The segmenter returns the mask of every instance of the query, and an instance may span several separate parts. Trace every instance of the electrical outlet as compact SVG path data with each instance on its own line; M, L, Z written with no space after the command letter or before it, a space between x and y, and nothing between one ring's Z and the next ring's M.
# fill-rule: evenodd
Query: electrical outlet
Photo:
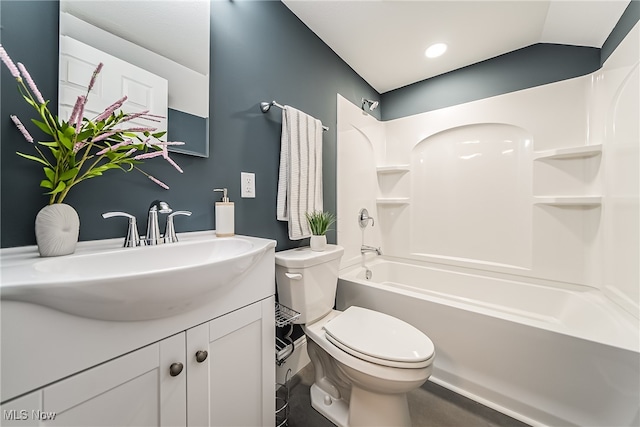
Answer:
M255 189L255 173L241 172L241 198L256 198Z

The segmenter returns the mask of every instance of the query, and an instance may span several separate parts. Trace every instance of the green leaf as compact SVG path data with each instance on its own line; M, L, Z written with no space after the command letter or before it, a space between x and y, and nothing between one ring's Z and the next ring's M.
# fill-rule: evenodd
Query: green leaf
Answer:
M49 163L44 160L40 158L35 156L22 153L18 152L15 153L22 157L23 157L30 160L35 161L42 164L46 166L49 166Z
M57 150L59 149L53 147L49 147L49 148L53 155L56 159L58 162L60 158L60 150Z
M42 180L40 183L40 187L51 189L53 189L53 184L51 181L47 180Z
M23 96L23 97L27 103L33 107L34 108L38 110L39 110L38 105L39 104L34 103L30 98L24 95Z
M47 125L46 123L39 121L35 119L31 119L32 123L33 123L42 131L48 135L53 136L51 131Z
M324 235L328 231L330 226L335 222L336 218L332 213L328 212L318 211L312 212L306 212L305 215L310 228L313 235Z
M55 171L52 169L48 167L44 167L44 172L49 181L54 181L55 177ZM52 184L49 188L53 188Z
M58 138L60 142L63 146L69 150L72 150L73 146L73 141L62 132L58 130Z
M90 136L94 136L94 131L91 129L87 129L89 130L81 131L79 134L77 138L78 141L83 141L87 140Z
M42 142L38 141L38 144L49 147L58 147L58 143L59 142L53 141Z
M78 168L74 168L66 171L62 173L59 179L62 181L67 181L74 178L78 174L79 170Z
M66 188L66 184L64 182L60 181L55 189L50 192L44 194L52 194L50 195L56 194L61 192Z

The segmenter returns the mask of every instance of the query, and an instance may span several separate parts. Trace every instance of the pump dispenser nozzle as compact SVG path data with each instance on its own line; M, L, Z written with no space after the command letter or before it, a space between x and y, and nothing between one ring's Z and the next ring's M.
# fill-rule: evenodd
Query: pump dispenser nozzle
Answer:
M228 192L227 188L224 188L220 189L215 189L212 191L217 192L223 192L222 202L229 202L229 197L228 199L227 192Z

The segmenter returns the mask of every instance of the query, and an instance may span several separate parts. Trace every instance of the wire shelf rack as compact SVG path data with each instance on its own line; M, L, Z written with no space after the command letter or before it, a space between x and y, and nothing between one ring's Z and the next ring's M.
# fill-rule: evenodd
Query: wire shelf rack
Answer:
M275 321L277 327L283 327L291 324L300 317L300 313L277 302L276 301L275 312Z
M283 427L288 426L288 420L291 409L289 405L290 391L290 383L292 371L288 369L285 376L285 383L277 383L276 398L276 409L275 414L276 420L275 427Z

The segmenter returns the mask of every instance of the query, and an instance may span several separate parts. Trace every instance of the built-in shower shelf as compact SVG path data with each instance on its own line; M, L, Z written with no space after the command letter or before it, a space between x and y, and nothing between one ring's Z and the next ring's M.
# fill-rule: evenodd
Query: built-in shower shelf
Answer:
M377 198L376 201L377 204L386 205L405 205L409 204L410 200L410 199L405 197L402 197L398 198Z
M601 154L602 150L602 144L598 144L596 145L592 145L576 147L564 148L542 151L534 153L535 159L576 159L593 157Z
M602 196L539 196L534 198L534 203L555 206L576 206L593 207L600 206L602 202Z
M402 174L408 172L410 169L410 165L406 164L402 164L400 165L395 165L379 166L375 169L379 175L388 174Z

